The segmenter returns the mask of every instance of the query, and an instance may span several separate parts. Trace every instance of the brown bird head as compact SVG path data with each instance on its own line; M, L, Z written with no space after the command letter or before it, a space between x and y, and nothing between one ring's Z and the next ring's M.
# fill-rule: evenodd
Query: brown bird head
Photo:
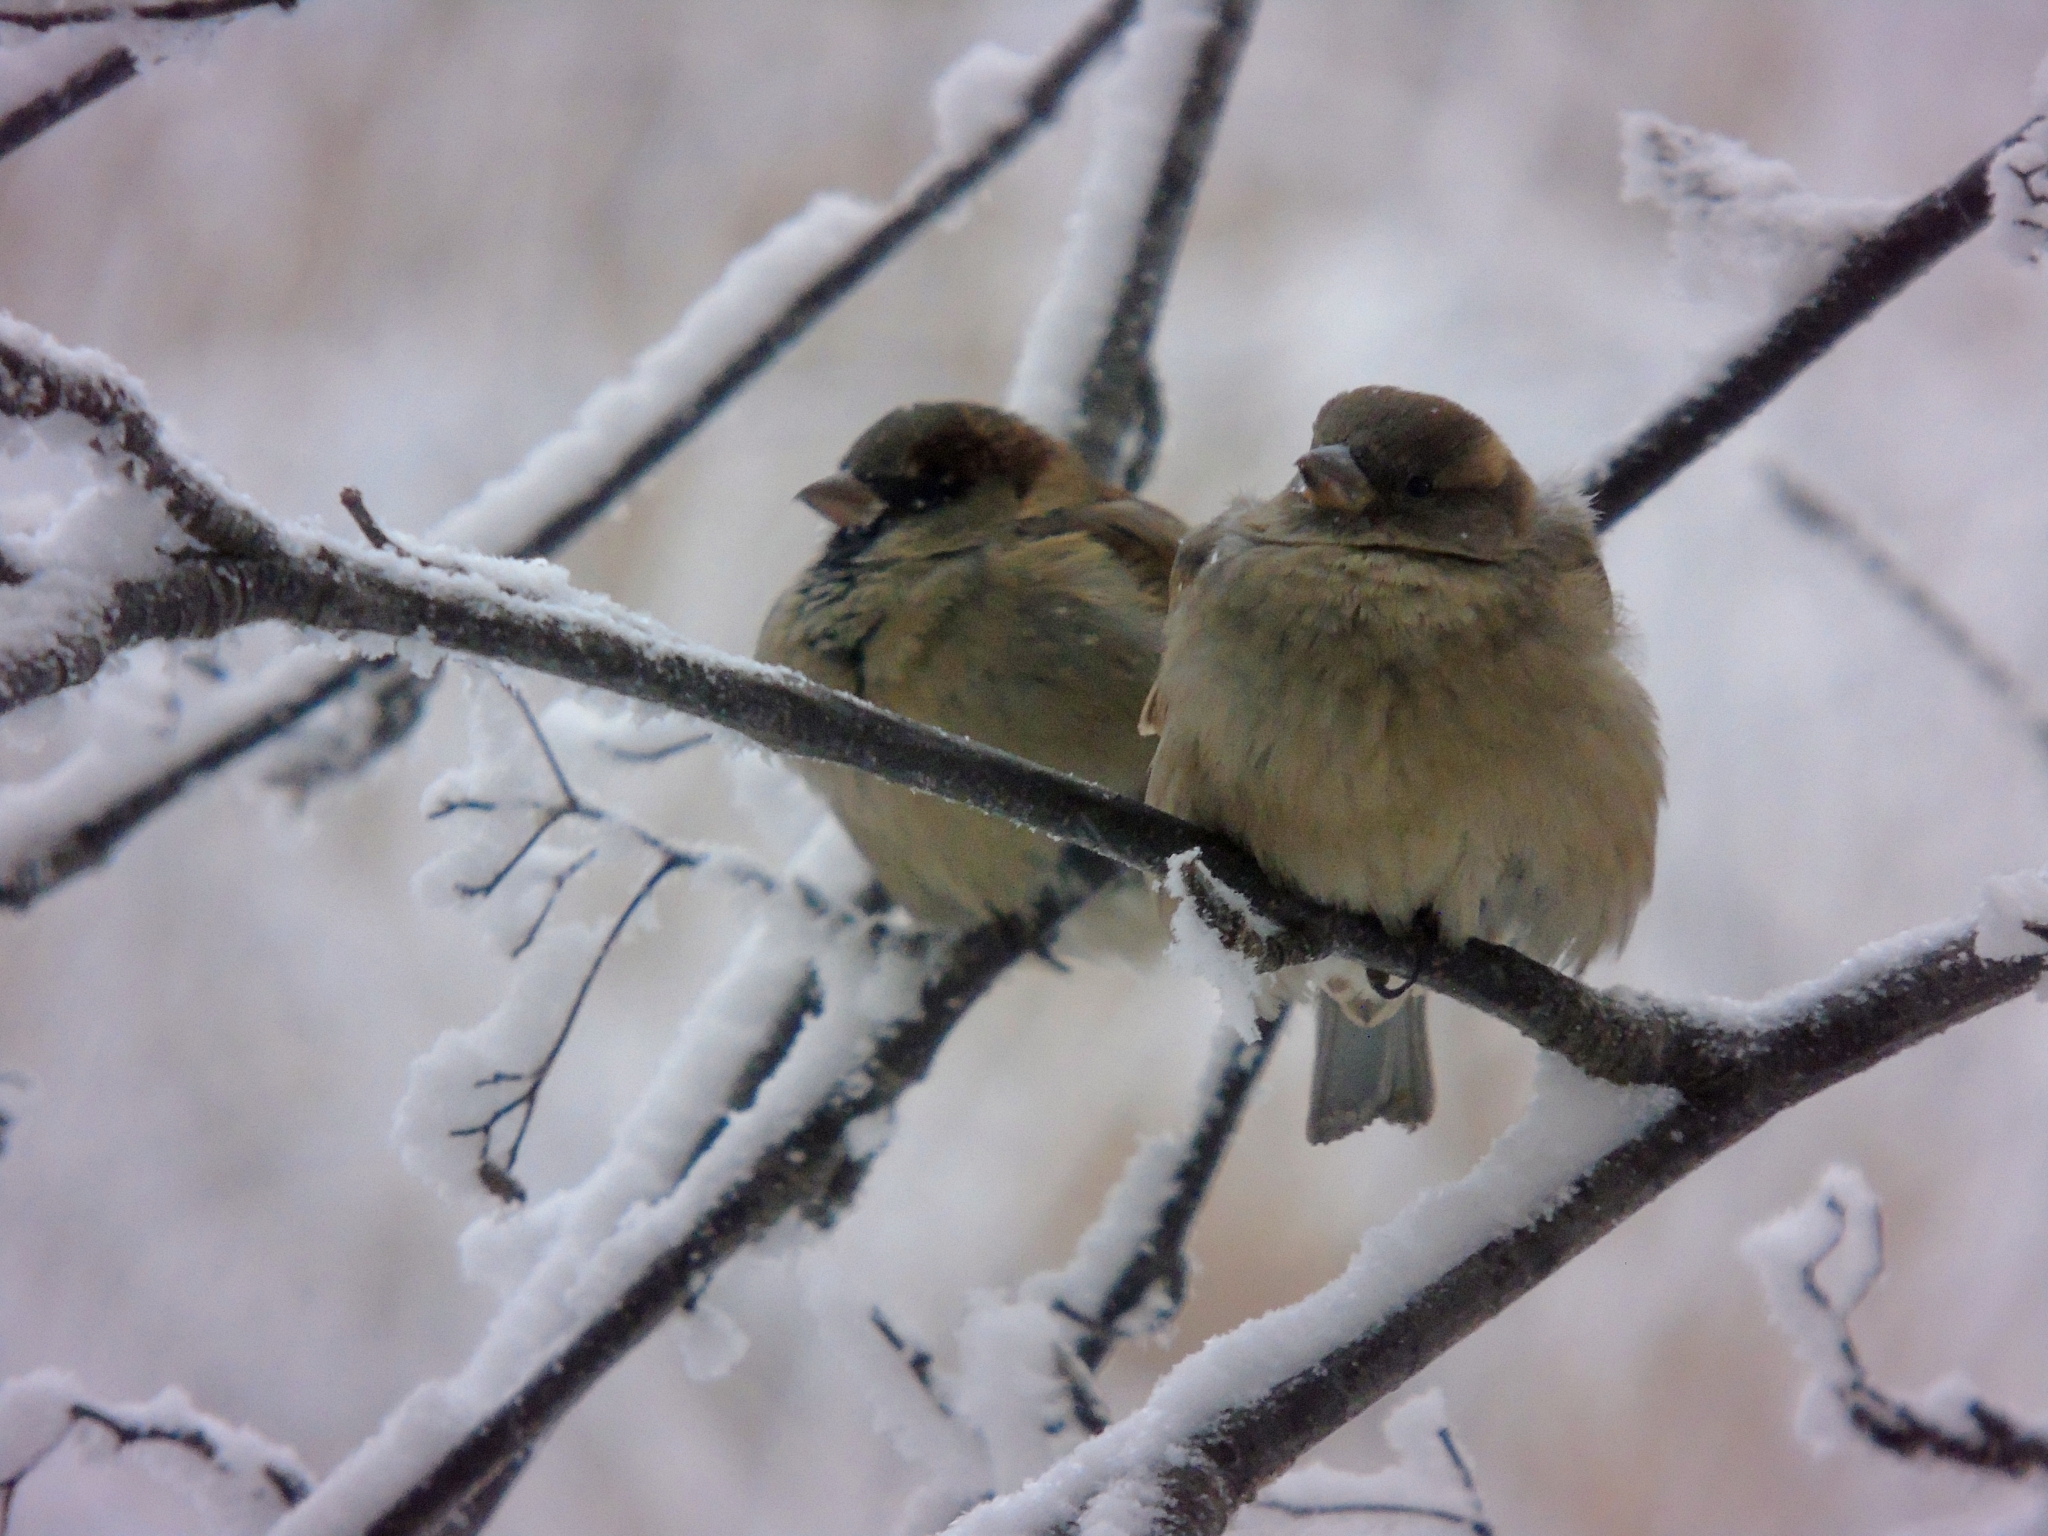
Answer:
M1085 499L1094 492L1094 480L1073 450L1020 418L970 401L907 405L884 416L854 442L837 473L807 486L797 496L841 530L834 543L865 546L891 528L940 512L982 523L1016 518L1027 506L1052 498ZM920 531L942 537L937 526Z
M1314 423L1312 449L1297 461L1306 516L1297 518L1290 541L1324 541L1492 563L1508 558L1526 543L1535 521L1536 493L1532 482L1497 435L1480 419L1446 398L1375 385L1343 393L1325 404Z

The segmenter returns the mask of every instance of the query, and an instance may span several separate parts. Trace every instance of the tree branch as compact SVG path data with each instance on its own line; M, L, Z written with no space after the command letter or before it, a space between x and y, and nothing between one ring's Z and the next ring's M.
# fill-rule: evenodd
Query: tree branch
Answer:
M126 19L175 23L216 20L243 12L273 7L288 12L295 8L299 0L162 0L158 3L122 5L98 5L75 8L32 11L0 10L0 24L38 32L49 32L63 28L95 25Z
M121 46L110 49L77 70L59 84L34 97L0 117L0 158L12 153L52 127L138 75L141 67L131 50Z
M1995 157L2027 131L2030 122L1974 161L1952 181L1904 209L1885 228L1851 243L1818 287L1777 320L1761 342L1728 364L1704 387L1669 407L1586 476L1582 486L1603 533L1762 406L1802 370L1936 262L1989 225L1993 206L1986 176Z
M1880 591L1902 609L1990 695L2012 714L2040 747L2048 748L2048 718L2032 703L2027 686L2008 664L1990 652L1960 615L1951 610L1914 571L1852 517L1779 468L1766 465L1762 476L1780 507L1797 526L1841 548Z
M752 1161L750 1171L721 1195L683 1241L659 1253L607 1308L366 1527L370 1536L410 1536L431 1531L542 1438L583 1393L678 1306L692 1303L724 1260L794 1211L822 1220L852 1199L866 1164L842 1142L849 1124L882 1111L924 1073L953 1024L1018 954L1044 945L1062 918L1097 888L1105 870L1093 860L1074 865L1065 889L1049 893L1034 911L941 941L913 1013L885 1032L877 1048L792 1130Z
M589 473L590 487L562 506L539 509L508 530L474 514L477 501L443 519L443 524L481 521L486 550L523 558L558 550L776 359L835 303L916 234L983 182L1059 111L1078 76L1125 30L1136 14L1139 0L1108 0L1052 52L1018 96L1019 114L955 159L919 172L868 236L817 271L736 350L701 369L674 410ZM168 755L158 774L83 818L74 836L57 838L35 864L0 872L9 904L26 905L72 874L103 861L121 838L192 783L296 725L371 676L394 692L390 708L378 710L372 736L341 756L353 767L404 734L380 728L388 721L416 719L429 684L425 679L391 677L384 663L344 663L311 682L268 698L245 719L228 722L209 737ZM134 616L117 619L108 635L82 635L52 649L50 678L29 685L11 677L0 659L0 710L24 696L71 685L98 670L104 640L121 645L177 629L158 615L155 628ZM489 488L484 500L518 501L530 494L518 474ZM560 448L580 430L574 427L537 447L528 465ZM0 586L20 584L27 576L0 560ZM703 317L716 289L693 305L684 322ZM298 777L310 782L324 775L318 763L305 766ZM195 572L190 582L203 589L209 578Z
M1152 189L1109 320L1078 391L1079 425L1069 438L1098 475L1137 491L1148 477L1165 424L1159 388L1150 360L1151 343L1227 95L1257 12L1257 0L1220 0L1186 75L1177 114L1159 157ZM1061 298L1057 288L1047 303Z

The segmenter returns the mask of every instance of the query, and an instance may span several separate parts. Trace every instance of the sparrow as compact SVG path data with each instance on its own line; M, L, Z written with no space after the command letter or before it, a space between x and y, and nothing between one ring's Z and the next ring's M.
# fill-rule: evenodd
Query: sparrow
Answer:
M1073 449L1014 415L971 402L913 404L890 412L856 439L838 471L797 493L835 528L821 553L778 598L764 624L755 655L870 702L1135 797L1144 790L1154 744L1137 733L1137 717L1156 672L1172 559L1184 526L1175 516L1098 479ZM893 900L926 926L958 928L1026 909L1054 876L1062 845L995 816L913 791L843 766L799 760L796 770L825 798Z
M1322 407L1296 480L1269 501L1242 501L1182 542L1172 573L1162 663L1140 724L1159 741L1145 793L1149 803L1239 840L1271 875L1314 899L1367 913L1417 944L1485 938L1574 970L1624 941L1651 886L1663 771L1653 703L1616 652L1622 628L1584 501L1566 492L1540 493L1496 433L1449 399L1382 386L1344 392ZM1413 1128L1432 1114L1434 1090L1420 994L1404 996L1397 978L1327 961L1291 983L1317 988L1318 1032L1308 1131L1311 1142L1330 1142L1381 1118Z

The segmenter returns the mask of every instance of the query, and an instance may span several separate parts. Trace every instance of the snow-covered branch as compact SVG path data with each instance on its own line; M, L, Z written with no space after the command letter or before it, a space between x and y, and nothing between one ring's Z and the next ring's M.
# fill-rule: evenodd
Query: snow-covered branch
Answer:
M250 1431L201 1412L178 1389L168 1389L146 1404L105 1405L94 1402L68 1373L44 1369L0 1384L0 1536L5 1536L17 1493L35 1471L73 1435L109 1438L114 1449L144 1448L137 1457L152 1477L175 1490L207 1517L210 1530L255 1535L269 1528L282 1512L303 1499L313 1484L298 1456Z
M2034 128L2031 122L1964 168L1951 182L1906 207L1880 229L1850 241L1814 288L1777 318L1758 343L1731 361L1701 389L1668 407L1584 476L1582 487L1604 532L1745 420L1830 347L1948 253L1988 226L1994 213L1989 175L1995 161Z
M498 554L533 556L558 549L678 446L889 256L971 192L1059 112L1073 83L1136 17L1138 0L1110 0L1037 62L973 50L938 85L941 148L884 207L845 197L823 197L731 262L719 282L692 304L673 331L645 351L624 376L594 391L568 427L534 447L522 465L437 521L436 536ZM9 860L0 880L8 905L27 905L67 877L104 859L118 840L195 781L294 728L329 702L353 714L283 777L299 785L335 775L392 741L419 711L426 684L383 663L353 659L273 670L243 698L239 713L216 712L130 754L118 785L67 784L71 827L39 814L37 841ZM104 604L104 635L69 635L48 648L63 677L96 669L105 643L150 631L151 615L134 612L137 596L117 589ZM128 76L103 60L91 80L66 82L66 112L81 89L102 92ZM199 570L189 576L190 595L168 594L176 604L207 601L211 576ZM0 551L0 586L24 575ZM357 707L364 688L376 694L369 708ZM56 106L29 104L46 117Z
M181 28L196 35L200 28L245 12L274 7L285 12L294 9L299 0L168 0L164 3L0 11L0 34L11 28L37 36L70 29L117 28L116 41L84 62L69 66L64 79L0 115L0 157L6 156L139 74L146 62L154 62L173 50L170 41Z
M1966 1378L1953 1374L1911 1399L1896 1398L1872 1384L1849 1331L1850 1318L1883 1271L1883 1237L1880 1204L1861 1174L1849 1167L1830 1168L1809 1201L1748 1234L1742 1252L1759 1274L1773 1320L1791 1337L1802 1360L1814 1371L1797 1413L1800 1436L1817 1450L1830 1450L1856 1434L1893 1455L1952 1463L2015 1478L2048 1472L2048 1431L2025 1428L2010 1415L1985 1404Z
M310 530L281 528L186 471L157 487L165 528L222 530L234 554L181 546L175 559L158 553L159 577L125 582L138 596L128 610L156 621L157 638L201 638L261 620L286 620L340 636L375 635L505 662L726 725L777 751L834 761L996 813L1127 866L1162 877L1174 868L1200 911L1229 945L1266 970L1341 954L1406 975L1502 1018L1599 1078L1714 1093L1752 1071L1763 1045L1709 1012L1593 990L1506 947L1476 941L1451 949L1395 939L1371 917L1307 902L1270 881L1240 848L1164 813L1009 755L915 723L792 674L693 645L602 598L576 591L557 568L395 541L384 549L347 549ZM2032 961L2009 973L1975 955L1965 930L1927 942L1901 963L1872 968L1853 991L1819 1001L1816 1023L1832 1028L1864 1012L1974 1010L2031 984ZM0 411L74 375L76 355L0 347ZM76 680L77 665L57 670L0 650L0 678L13 681L10 705ZM43 579L93 581L90 573L36 571L28 583L0 591L0 619L15 601L34 603ZM123 466L141 462L123 444L156 439L139 429L99 449ZM108 516L141 514L124 503Z
M1073 443L1099 476L1137 490L1148 477L1165 418L1149 354L1170 278L1231 81L1256 16L1256 0L1172 0L1152 5L1107 93L1091 159L1056 275L1022 348L1009 393L1010 407Z

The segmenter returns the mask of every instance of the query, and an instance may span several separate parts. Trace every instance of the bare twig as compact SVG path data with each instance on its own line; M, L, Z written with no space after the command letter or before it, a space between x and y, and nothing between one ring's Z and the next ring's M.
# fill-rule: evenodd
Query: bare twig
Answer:
M135 55L124 46L112 48L74 72L62 82L19 105L0 118L0 158L12 153L60 122L137 76L141 69Z
M1604 532L1761 407L1801 371L1937 261L1987 226L1992 215L1987 173L1997 154L2026 131L2025 126L1967 166L1954 180L1904 209L1882 229L1852 242L1818 287L1779 319L1760 343L1727 365L1708 385L1665 410L1586 477L1582 487Z
M162 0L158 3L122 5L99 5L64 9L36 10L0 10L0 24L38 32L48 32L69 27L96 25L126 19L162 22L187 22L215 20L248 11L273 7L285 12L295 8L299 0Z
M1849 514L1779 468L1767 465L1762 473L1777 502L1796 525L1842 548L1874 585L1914 619L1989 694L2015 716L2039 745L2048 749L2048 716L2035 706L2025 683L2005 662L1991 653L1960 616L1951 610L1927 584Z

